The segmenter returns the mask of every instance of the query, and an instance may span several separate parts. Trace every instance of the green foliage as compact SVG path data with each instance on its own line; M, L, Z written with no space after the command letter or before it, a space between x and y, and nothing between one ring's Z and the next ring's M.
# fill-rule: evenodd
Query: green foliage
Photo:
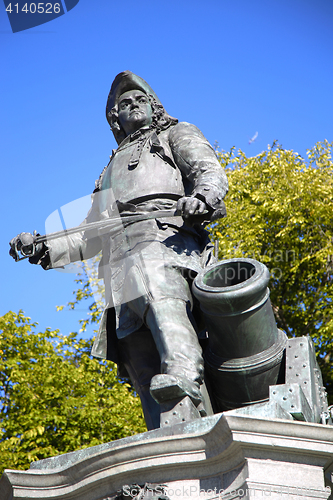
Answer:
M308 160L303 159L298 153L284 149L276 144L255 157L247 158L243 152L219 153L220 162L226 168L230 186L230 190L226 200L228 216L211 227L212 239L219 241L219 258L250 257L265 263L271 272L271 299L278 326L290 336L310 335L314 341L329 396L333 404L333 222L333 163L331 157L332 145L325 141L307 152Z
M59 454L125 437L146 430L140 404L139 398L134 396L129 385L121 382L117 379L115 365L110 362L101 362L90 357L91 341L79 340L74 332L67 337L60 335L58 331L47 330L43 333L35 333L36 324L22 314L10 312L0 318L0 475L4 468L21 469L27 468L30 462Z

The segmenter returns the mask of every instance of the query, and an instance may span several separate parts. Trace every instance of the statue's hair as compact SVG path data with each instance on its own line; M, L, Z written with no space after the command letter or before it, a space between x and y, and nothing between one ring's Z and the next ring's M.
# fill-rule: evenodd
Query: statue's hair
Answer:
M167 129L171 125L178 123L178 120L169 116L166 112L162 104L159 103L151 94L147 94L153 113L151 128L155 129L158 132ZM109 112L107 115L107 119L116 140L119 145L126 137L126 134L119 121L118 116L118 102Z

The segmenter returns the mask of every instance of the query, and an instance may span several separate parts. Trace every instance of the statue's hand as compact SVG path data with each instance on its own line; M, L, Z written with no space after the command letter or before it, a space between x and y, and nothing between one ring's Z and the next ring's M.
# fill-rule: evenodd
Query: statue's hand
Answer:
M179 214L186 218L198 214L203 214L206 208L206 204L198 198L191 196L184 196L178 200L177 205L177 210Z
M14 258L15 261L21 260L20 259L19 251L24 257L29 257L29 262L35 264L39 263L39 261L43 255L45 255L47 248L43 243L35 243L38 234L25 233L21 233L12 239L9 244L10 248L9 254Z

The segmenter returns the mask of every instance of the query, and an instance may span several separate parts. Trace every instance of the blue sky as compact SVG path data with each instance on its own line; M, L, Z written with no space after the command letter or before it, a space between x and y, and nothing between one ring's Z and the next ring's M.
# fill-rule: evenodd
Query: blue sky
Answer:
M61 17L39 27L13 34L2 2L0 6L0 49L2 76L0 82L1 116L1 173L2 177L0 262L3 279L0 314L21 309L44 329L59 328L65 334L79 329L78 320L86 315L84 305L78 311L57 312L55 307L72 299L74 274L46 271L25 261L16 263L8 256L9 240L19 232L36 230L43 234L47 217L60 207L90 193L112 150L116 145L105 118L105 105L112 79L127 68L147 80L171 115L198 126L211 143L217 141L222 149L240 148L248 155L257 155L276 139L286 148L295 150L302 155L319 140L333 140L333 105L332 92L333 70L333 2L329 0L193 0L143 1L80 0L77 6ZM253 144L247 143L257 130L259 135Z

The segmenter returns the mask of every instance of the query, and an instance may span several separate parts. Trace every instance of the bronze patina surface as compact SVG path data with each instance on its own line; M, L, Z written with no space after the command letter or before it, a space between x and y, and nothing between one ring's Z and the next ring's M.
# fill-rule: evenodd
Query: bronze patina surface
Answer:
M24 233L11 240L11 255L16 259L20 250L34 263L49 269L63 266L71 262L89 258L102 251L100 273L105 283L106 306L93 350L93 355L115 360L121 369L125 368L141 398L148 429L160 427L160 412L165 413L162 426L211 413L210 403L204 385L204 364L198 334L202 327L200 309L191 292L191 284L196 274L215 260L204 225L225 215L224 197L228 189L227 178L217 159L214 150L196 126L173 118L167 113L155 93L144 80L128 70L116 76L107 99L106 116L118 145L96 183L91 209L82 225L82 231L46 239ZM121 217L123 222L120 226L107 228L102 221ZM162 217L166 210L170 210L170 217ZM133 222L131 215L142 216Z

